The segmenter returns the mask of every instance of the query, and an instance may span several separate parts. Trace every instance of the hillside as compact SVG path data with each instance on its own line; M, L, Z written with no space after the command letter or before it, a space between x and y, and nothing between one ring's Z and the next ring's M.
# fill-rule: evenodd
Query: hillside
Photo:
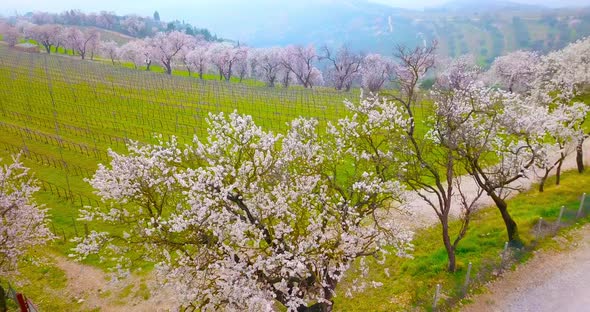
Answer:
M288 4L263 1L256 7L241 3L232 3L232 10L218 10L211 16L198 5L193 5L196 13L182 13L189 19L196 20L226 37L258 47L293 44L338 45L346 43L358 50L390 54L394 43L414 45L436 38L439 42L441 54L451 56L472 53L479 55L482 61L487 61L496 56L518 49L532 49L546 51L563 47L568 43L590 34L590 8L561 9L494 1L477 2L459 1L422 11L400 9L361 0L333 1L329 0L315 1L306 1Z
M256 47L284 46L292 44L313 44L317 47L324 45L337 46L345 44L358 51L390 55L395 44L414 46L435 39L439 42L439 55L454 57L468 53L477 55L481 64L488 64L494 57L519 49L530 49L545 52L561 48L573 41L590 35L590 8L554 8L497 0L472 1L456 0L440 6L418 11L393 7L368 0L321 0L317 1L305 0L287 3L267 0L258 0L253 3L228 0L220 0L215 3L194 3L174 4L160 9L161 15L176 19L171 22L157 21L148 16L141 17L133 14L119 16L111 12L89 13L73 10L56 13L28 12L24 17L37 24L50 23L95 27L109 32L103 38L112 38L121 44L130 37L148 37L159 31L180 30L192 35L201 34L209 41L220 41L216 34L233 42ZM140 14L159 8L150 8L136 13ZM110 36L116 32L126 36ZM205 28L198 28L191 25L198 25Z

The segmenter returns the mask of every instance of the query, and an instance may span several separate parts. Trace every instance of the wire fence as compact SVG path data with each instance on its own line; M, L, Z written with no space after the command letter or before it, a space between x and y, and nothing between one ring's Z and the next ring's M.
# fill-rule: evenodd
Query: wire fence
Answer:
M534 240L530 245L525 248L510 247L507 241L497 257L492 259L485 259L479 266L476 272L471 262L469 262L462 284L448 285L437 284L432 291L432 300L431 311L445 311L452 310L457 304L461 300L470 294L471 290L476 289L480 287L492 279L501 275L516 264L543 240L550 237L555 237L561 229L572 225L582 218L587 218L590 214L590 199L585 192L579 198L579 205L576 207L571 207L561 206L558 218L544 218L540 217L533 225L531 234L534 234Z
M153 143L155 133L169 140L174 134L180 144L190 143L195 135L206 136L206 119L210 112L238 113L251 115L260 126L276 132L286 130L288 122L300 116L317 119L322 127L341 116L344 111L344 98L353 100L360 96L358 92L343 92L325 89L273 88L165 75L75 60L51 55L21 53L0 47L0 134L0 150L8 154L20 154L23 158L49 170L36 174L41 190L51 197L52 202L72 210L56 216L52 231L66 243L71 235L78 235L89 226L71 218L81 207L104 205L88 189L81 187L83 179L93 176L97 163L109 161L108 149L125 153L127 143L132 140L142 143ZM60 175L59 179L53 180L54 175Z

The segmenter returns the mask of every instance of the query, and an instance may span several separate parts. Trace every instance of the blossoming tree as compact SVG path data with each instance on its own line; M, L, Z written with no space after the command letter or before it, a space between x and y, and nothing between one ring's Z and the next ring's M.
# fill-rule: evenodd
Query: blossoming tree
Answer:
M117 60L121 53L120 54L120 49L118 45L115 41L111 40L103 42L100 45L101 52L102 54L110 59L113 65L115 65L115 60Z
M157 33L154 37L149 39L148 43L151 48L151 55L153 59L165 68L167 74L171 76L173 63L176 59L177 56L184 47L194 47L195 43L194 37L178 31L173 31L168 33Z
M371 92L378 92L383 86L390 78L392 74L393 65L392 61L384 57L379 54L368 54L363 60L360 73L362 82L361 81L362 87Z
M318 59L318 56L313 45L306 46L308 47L298 46L287 46L281 50L281 62L284 68L293 75L300 84L306 88L311 88L315 85L321 85L323 82L322 72L314 65Z
M28 174L28 170L16 156L12 163L0 166L0 275L4 276L18 269L18 260L33 247L43 245L52 239L53 235L47 227L48 218L46 209L35 202L33 195L39 189L36 185L36 181ZM0 285L0 293L5 292ZM4 305L0 301L0 307Z
M276 82L279 78L279 74L282 66L281 61L281 49L276 47L272 48L260 49L253 51L253 56L256 60L256 68L255 73L257 77L265 82L267 86L274 87Z
M130 144L130 155L121 155L111 151L112 160L109 167L101 165L90 182L102 198L113 205L107 208L88 208L81 214L85 220L99 220L121 226L121 233L93 232L79 244L75 251L81 258L96 252L123 254L131 248L157 263L158 270L183 296L181 304L205 311L271 311L278 301L290 311L331 311L335 290L345 271L355 259L367 256L382 258L388 253L383 246L393 246L401 255L409 247L410 234L398 226L387 213L402 197L403 189L399 183L382 177L371 160L357 157L349 136L343 132L349 123L333 128L331 134L337 139L326 142L318 135L316 120L295 119L285 135L264 131L254 123L251 117L233 113L228 116L221 114L209 116L208 137L182 149L175 141L153 145ZM349 175L343 168L356 168Z
M499 84L499 86L510 92L525 92L530 89L536 73L536 67L540 60L540 56L535 52L524 51L518 50L503 56L497 57L492 64L490 69L491 79L493 82Z
M119 57L125 61L129 61L133 63L136 69L141 66L145 64L148 71L149 71L152 60L151 59L151 50L147 44L144 40L135 40L127 43L123 45L119 48Z
M531 97L536 101L543 105L547 106L551 109L557 107L571 105L581 101L578 97L588 92L588 86L590 83L590 59L588 56L590 52L590 37L571 44L561 50L555 51L543 57L536 68L535 81L531 84L535 87L531 90ZM579 173L584 170L583 153L583 144L588 134L589 129L584 129L580 123L577 128L585 130L586 134L578 137L576 149L576 158ZM585 117L577 120L583 123L585 119ZM569 116L576 118L576 115Z
M351 88L354 81L358 78L363 58L361 54L358 54L350 50L348 46L343 46L336 52L332 51L328 46L324 46L321 48L322 54L318 59L327 61L329 65L326 75L329 80L336 90L342 90L349 91Z

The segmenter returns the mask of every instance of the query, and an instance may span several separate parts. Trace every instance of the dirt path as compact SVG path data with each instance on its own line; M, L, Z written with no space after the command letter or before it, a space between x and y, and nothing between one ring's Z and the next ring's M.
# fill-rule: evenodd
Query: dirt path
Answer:
M66 273L68 281L68 286L66 290L67 295L79 303L82 310L119 311L168 311L175 306L175 302L173 292L169 289L155 288L156 286L151 275L142 277L138 276L133 276L123 281L113 282L108 279L108 275L99 269L91 266L78 263L61 256L55 256L55 265Z
M474 303L463 308L462 311L468 312L491 311L509 311L520 312L533 311L537 312L552 311L590 311L590 245L590 225L586 225L579 230L575 231L574 242L564 246L570 250L561 253L551 252L539 252L532 260L512 271L508 272L500 279L489 286L490 292L473 297Z

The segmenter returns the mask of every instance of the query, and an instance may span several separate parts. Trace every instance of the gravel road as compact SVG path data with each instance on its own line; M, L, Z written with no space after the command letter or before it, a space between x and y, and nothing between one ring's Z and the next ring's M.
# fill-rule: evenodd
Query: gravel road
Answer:
M574 244L568 243L564 238L554 238L569 250L560 253L550 252L540 252L526 264L505 274L502 278L490 285L489 292L473 298L474 303L465 307L461 310L467 312L492 311L514 312L575 311L590 311L590 224L575 232Z

